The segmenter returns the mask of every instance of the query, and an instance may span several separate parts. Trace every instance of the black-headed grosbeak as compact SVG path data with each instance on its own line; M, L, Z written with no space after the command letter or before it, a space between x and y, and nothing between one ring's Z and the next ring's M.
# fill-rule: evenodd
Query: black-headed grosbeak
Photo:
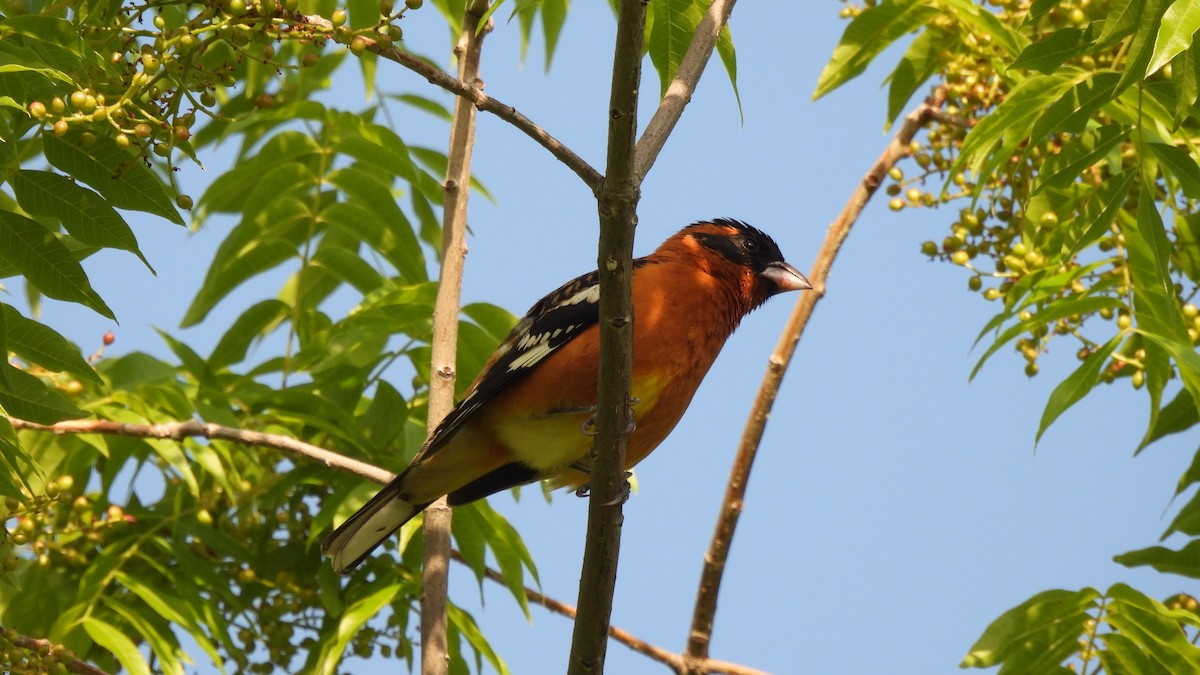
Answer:
M591 435L589 430L597 396L599 349L598 277L595 272L573 279L535 304L494 352L461 401L438 426L408 467L322 542L322 551L338 574L348 573L398 528L444 494L451 505L461 505L513 487L543 479L564 487L586 484ZM742 318L778 292L812 289L806 277L785 261L776 243L766 234L740 221L720 219L688 226L662 244L653 254L633 261L634 348L630 396L633 427L627 439L626 469L633 467L661 443L683 415L706 372Z

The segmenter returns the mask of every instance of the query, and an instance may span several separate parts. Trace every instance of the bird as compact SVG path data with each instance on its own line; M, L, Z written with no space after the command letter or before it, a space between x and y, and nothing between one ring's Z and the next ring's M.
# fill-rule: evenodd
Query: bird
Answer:
M538 301L501 342L459 402L430 435L407 467L322 542L321 551L338 574L349 574L397 529L444 495L456 507L507 489L544 479L556 486L581 488L588 482L588 460L592 440L599 368L599 284L597 271L573 279ZM780 292L812 290L809 280L785 260L776 242L764 232L736 219L718 219L693 223L669 238L650 255L634 260L632 265L633 347L630 398L631 419L625 461L627 471L640 462L666 438L683 415L708 370L743 317Z

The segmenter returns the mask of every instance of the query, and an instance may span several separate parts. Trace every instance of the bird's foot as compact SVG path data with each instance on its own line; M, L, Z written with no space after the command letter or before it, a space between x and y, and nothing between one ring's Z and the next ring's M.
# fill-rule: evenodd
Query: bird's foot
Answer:
M640 399L636 397L630 397L628 406L626 409L626 426L622 433L627 434L631 434L636 428L636 419L633 407L639 403ZM596 407L593 406L589 409L592 415L579 426L582 434L589 436L594 436L598 434L596 423Z
M612 506L626 503L631 495L631 488L630 479L632 476L632 471L626 471L624 475L623 487L619 494L612 500L603 504L606 506ZM581 485L575 489L574 494L578 497L584 498L590 496L590 482ZM570 467L586 474L590 475L590 467L584 466L579 461L570 465Z

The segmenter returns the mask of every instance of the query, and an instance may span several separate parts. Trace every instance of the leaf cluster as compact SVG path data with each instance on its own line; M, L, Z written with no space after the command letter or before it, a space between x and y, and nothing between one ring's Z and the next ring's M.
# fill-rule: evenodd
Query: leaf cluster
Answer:
M1068 339L1081 364L1052 392L1036 434L1040 438L1053 422L1100 384L1127 381L1148 395L1150 421L1140 449L1165 435L1193 429L1200 420L1200 313L1193 302L1200 288L1196 228L1200 220L1200 108L1200 48L1191 40L1200 22L1200 8L1184 0L992 0L984 5L962 0L886 0L846 8L850 22L814 93L821 97L860 73L891 44L905 38L909 45L888 77L890 120L924 87L942 104L942 113L912 150L913 175L894 168L888 188L894 210L961 203L945 239L921 244L923 254L961 266L970 273L968 288L1001 307L978 336L986 345L974 373L999 349L1012 345L1025 359L1025 372L1032 377L1051 340ZM1195 613L1172 610L1122 585L1106 593L1051 591L1015 608L991 626L963 665L1002 665L1001 672L1057 672L1069 661L1081 672L1191 672L1200 653L1180 630L1195 632ZM1179 551L1156 547L1117 556L1117 562L1198 577L1194 540ZM1195 537L1200 502L1194 497L1183 506L1166 533ZM1195 463L1180 481L1179 495L1196 483Z

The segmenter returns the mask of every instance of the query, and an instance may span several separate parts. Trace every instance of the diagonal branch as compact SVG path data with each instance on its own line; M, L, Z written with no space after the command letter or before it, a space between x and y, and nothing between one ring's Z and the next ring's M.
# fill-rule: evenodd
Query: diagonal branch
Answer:
M698 25L691 42L681 61L674 78L637 144L636 161L636 170L639 181L645 178L689 102L711 55L721 32L725 27L736 0L713 0L703 18Z
M738 448L710 547L705 557L691 628L684 657L688 665L688 673L703 673L695 664L707 658L718 594L734 532L741 513L750 471L778 390L799 340L818 301L822 298L830 268L853 224L892 166L910 153L910 143L917 132L928 124L943 103L944 94L939 90L905 117L903 124L855 190L839 215L830 225L809 277L815 290L801 295L770 359Z
M199 437L229 441L248 446L272 448L315 461L327 467L346 472L380 484L387 484L396 476L385 469L285 436L246 430L192 420L157 424L129 424L105 420L73 420L44 425L15 418L7 418L15 430L32 430L60 434L80 434L93 433L143 438L166 439L180 441L189 437Z
M601 185L603 178L593 167L544 129L513 107L487 95L471 81L463 81L447 73L422 58L399 48L383 48L367 35L359 35L365 42L367 50L383 58L394 62L423 77L432 84L473 103L478 110L490 113L507 122L530 137L579 176L588 187L594 191ZM300 20L325 32L332 34L334 29L329 20L318 15L301 15Z
M635 651L664 664L676 672L682 671L684 667L682 657L667 650L649 643L618 627L609 625L608 636ZM524 587L524 592L530 601L543 607L550 611L574 620L578 611L575 607L543 594L529 587ZM765 672L738 664L714 659L705 659L701 665L703 672L718 675L767 675ZM490 580L507 588L507 582L500 572L489 567L484 567L483 574ZM451 558L464 565L468 564L458 551L451 551Z
M48 662L53 659L63 667L66 672L75 673L79 675L108 675L108 673L71 655L69 650L48 640L30 637L0 626L0 638L18 648L36 654L46 654L43 661ZM19 658L3 664L5 668L17 665ZM37 672L37 666L34 666L33 672ZM18 672L15 668L12 672Z

